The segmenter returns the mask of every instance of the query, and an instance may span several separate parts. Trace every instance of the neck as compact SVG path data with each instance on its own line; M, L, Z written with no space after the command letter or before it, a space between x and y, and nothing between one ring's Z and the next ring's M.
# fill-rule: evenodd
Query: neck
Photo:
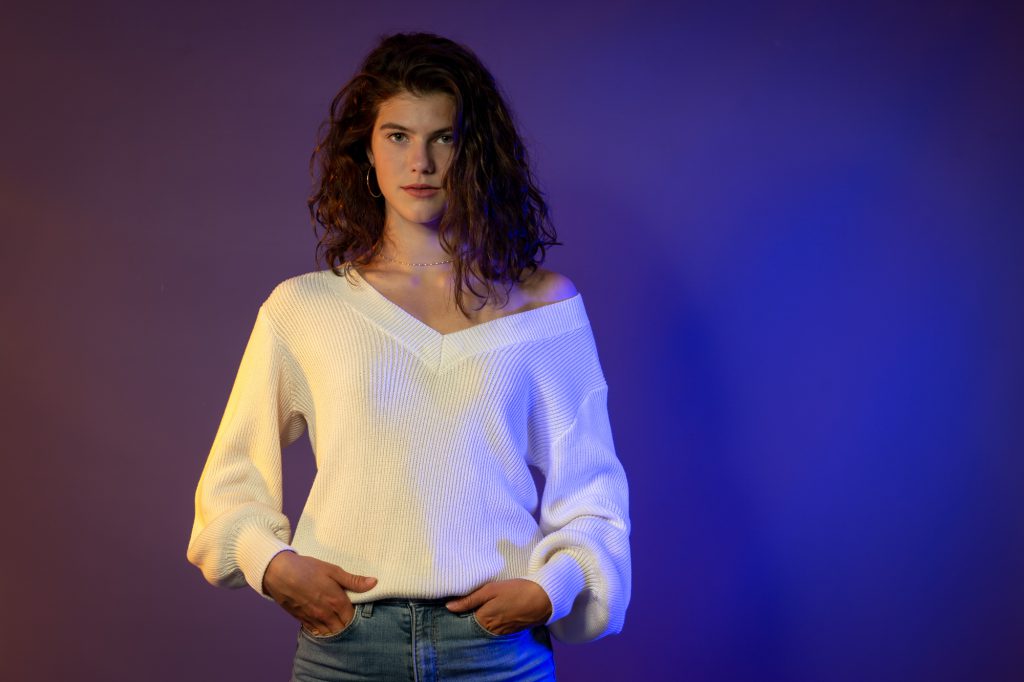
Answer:
M451 261L454 257L445 252L439 241L437 228L439 220L428 224L410 223L403 221L399 226L390 220L385 226L383 244L379 260L380 264L395 268L436 271L451 269L451 263L440 263L444 261ZM426 262L433 265L414 266L409 264L425 264Z
M380 255L409 263L434 263L452 258L449 254L444 253L438 238L438 228L440 221L439 217L436 221L427 223L411 222L407 220L388 220L384 225L384 242Z

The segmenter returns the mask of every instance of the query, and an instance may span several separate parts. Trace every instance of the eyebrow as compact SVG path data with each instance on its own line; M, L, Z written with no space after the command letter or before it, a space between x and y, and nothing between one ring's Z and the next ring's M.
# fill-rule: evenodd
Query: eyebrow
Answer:
M387 123L383 123L380 127L381 130L397 130L403 132L415 132L410 129L396 123L389 122ZM446 132L453 132L453 126L449 126L434 131L430 135L435 135Z

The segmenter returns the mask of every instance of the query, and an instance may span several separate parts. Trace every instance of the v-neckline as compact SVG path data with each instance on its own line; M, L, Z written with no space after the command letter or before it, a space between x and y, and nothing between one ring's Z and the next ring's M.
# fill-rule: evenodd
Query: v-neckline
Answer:
M436 372L444 371L463 358L512 344L541 340L590 325L581 293L537 307L503 316L449 333L441 333L407 311L375 288L352 266L352 274L358 284L354 284L343 274L339 277L329 269L322 271L324 277L340 281L332 284L340 289L346 302L377 327L419 357L422 362Z
M410 322L422 326L425 331L432 332L437 338L448 339L472 332L477 328L496 323L506 319L528 314L549 307L568 303L582 298L579 292L568 298L555 301L522 311L503 315L493 319L477 323L459 330L444 333L424 322L378 290L353 266L352 271L360 282L366 286L374 297L384 304L394 308L396 312L408 318Z

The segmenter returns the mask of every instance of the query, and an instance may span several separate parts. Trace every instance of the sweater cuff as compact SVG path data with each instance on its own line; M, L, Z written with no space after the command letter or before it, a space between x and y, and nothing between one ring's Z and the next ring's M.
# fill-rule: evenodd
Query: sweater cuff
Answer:
M554 553L549 560L536 571L524 577L541 586L545 590L552 605L552 613L544 625L549 625L553 622L569 614L571 610L576 597L585 588L585 579L583 570L575 558L565 551Z
M256 526L250 526L241 531L237 539L238 564L244 575L248 584L259 594L272 602L273 598L263 592L263 578L267 567L273 557L282 551L296 551L291 546L281 540L269 530Z

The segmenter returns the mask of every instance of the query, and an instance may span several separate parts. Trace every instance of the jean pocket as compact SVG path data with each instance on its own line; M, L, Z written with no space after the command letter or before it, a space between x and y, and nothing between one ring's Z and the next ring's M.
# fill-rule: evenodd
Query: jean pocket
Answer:
M348 635L357 625L361 618L362 604L356 604L353 615L350 621L339 631L334 633L323 635L314 634L308 631L303 623L300 627L300 632L309 639L319 643L326 643L336 641Z
M476 612L474 609L469 615L470 620L478 630L489 638L496 639L508 639L521 636L527 630L522 630L511 633L503 634L494 633L486 629L479 621L476 616Z

